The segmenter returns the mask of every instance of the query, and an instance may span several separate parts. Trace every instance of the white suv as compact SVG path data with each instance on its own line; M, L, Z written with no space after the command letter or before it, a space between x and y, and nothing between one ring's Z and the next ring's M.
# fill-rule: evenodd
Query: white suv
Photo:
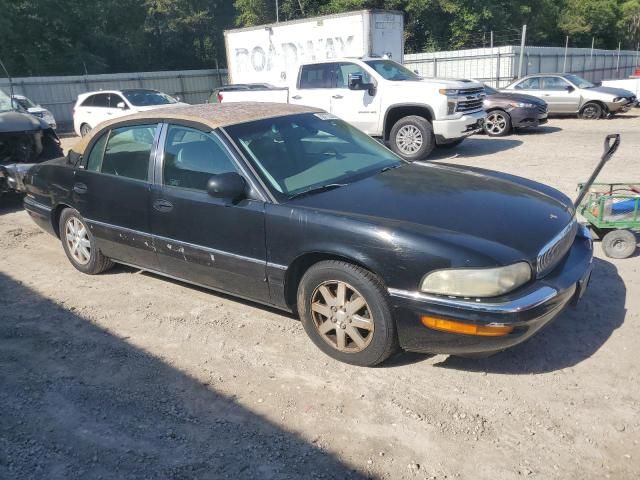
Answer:
M126 89L122 90L104 90L85 93L78 96L73 112L74 124L74 129L77 135L85 136L89 131L100 123L111 119L143 111L165 107L169 105L187 105L166 94L152 89Z

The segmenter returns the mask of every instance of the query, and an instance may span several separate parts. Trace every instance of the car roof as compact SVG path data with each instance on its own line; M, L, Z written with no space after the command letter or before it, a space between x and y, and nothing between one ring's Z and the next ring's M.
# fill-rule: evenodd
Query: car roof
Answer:
M83 153L87 146L93 138L102 132L120 124L140 120L149 120L155 123L177 121L198 123L206 126L212 130L222 127L270 118L302 113L322 112L324 110L305 106L280 103L254 102L237 102L239 103L203 104L165 107L132 114L117 118L100 124L72 148L74 152Z

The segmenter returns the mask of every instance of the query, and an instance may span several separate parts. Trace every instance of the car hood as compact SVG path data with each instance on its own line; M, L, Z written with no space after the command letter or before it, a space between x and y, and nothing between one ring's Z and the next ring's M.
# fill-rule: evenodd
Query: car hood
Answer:
M485 101L494 102L514 102L531 103L535 105L544 105L546 102L543 100L534 96L524 94L508 92L499 92L495 94L489 95L485 98Z
M49 128L49 125L41 119L29 114L13 111L0 113L0 133L21 132L31 132L41 130L45 130Z
M634 96L634 93L628 90L624 89L611 87L601 86L585 89L581 90L588 92L592 92L600 94L606 94L611 95L617 97L629 97Z
M487 248L486 253L495 258L500 256L497 246L502 246L510 258L520 258L533 261L541 249L571 221L574 212L570 199L554 189L519 177L480 169L469 169L437 164L409 164L366 178L343 187L293 200L288 204L330 212L340 216L351 216L378 226L386 226L432 237L446 237L455 242L457 237L472 238L477 248Z

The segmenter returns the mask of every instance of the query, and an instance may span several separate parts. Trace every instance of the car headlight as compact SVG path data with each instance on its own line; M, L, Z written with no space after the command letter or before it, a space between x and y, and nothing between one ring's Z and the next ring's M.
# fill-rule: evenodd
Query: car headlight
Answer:
M43 118L45 116L45 112L39 111L35 112L33 112L30 114L39 118Z
M616 103L628 100L625 98L627 97L618 97L614 98L613 102Z
M495 297L512 291L530 280L532 273L529 264L525 262L521 262L503 267L470 269L472 268L438 270L428 274L422 280L420 287L421 292L452 296L471 297Z
M535 104L529 103L517 102L513 102L515 103L510 103L509 105L514 108L535 108Z
M439 89L439 93L448 97L447 100L447 115L452 115L456 112L457 104L457 96L460 90L454 89Z

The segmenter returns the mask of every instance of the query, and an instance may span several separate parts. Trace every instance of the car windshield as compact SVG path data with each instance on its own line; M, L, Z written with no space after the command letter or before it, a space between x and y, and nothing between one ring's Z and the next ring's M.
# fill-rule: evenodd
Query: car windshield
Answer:
M1 90L0 91L0 112L3 112L10 111L14 110L10 97Z
M568 74L563 77L568 80L579 88L592 88L596 86L592 83L576 75L572 74Z
M130 103L135 106L150 106L172 104L177 103L176 99L164 93L153 90L135 89L130 90L123 90L122 92Z
M271 188L276 198L282 201L309 191L349 183L371 175L385 168L398 166L403 162L380 143L331 114L325 113L306 113L254 121L224 128L254 166L264 180Z
M418 75L410 70L394 61L382 59L380 60L369 60L364 62L371 67L386 80L396 81L417 80L421 79Z
M20 106L26 110L37 107L38 106L29 99L25 97L14 97L15 102L17 102Z

